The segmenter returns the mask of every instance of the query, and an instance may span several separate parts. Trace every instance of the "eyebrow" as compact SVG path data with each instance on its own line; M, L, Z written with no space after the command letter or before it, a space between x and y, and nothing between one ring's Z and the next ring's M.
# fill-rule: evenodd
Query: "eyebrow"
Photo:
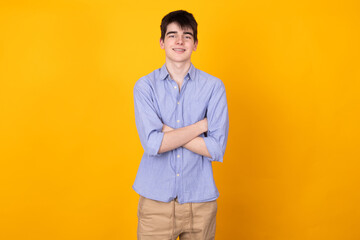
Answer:
M171 32L167 32L166 35L179 33L176 31L169 31ZM194 35L190 32L184 32L184 34L187 34L192 36Z

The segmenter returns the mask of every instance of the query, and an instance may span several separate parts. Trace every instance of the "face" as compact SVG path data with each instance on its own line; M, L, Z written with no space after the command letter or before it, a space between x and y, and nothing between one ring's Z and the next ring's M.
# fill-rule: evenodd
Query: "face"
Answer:
M160 39L160 47L165 50L166 57L166 61L179 62L190 62L192 52L196 50L198 42L194 43L194 39L193 32L191 28L187 28L183 30L178 24L173 22L168 25L164 40Z

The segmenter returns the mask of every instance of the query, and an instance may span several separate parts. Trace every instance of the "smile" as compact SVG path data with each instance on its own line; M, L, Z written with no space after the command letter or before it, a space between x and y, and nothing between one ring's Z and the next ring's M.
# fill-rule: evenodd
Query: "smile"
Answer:
M174 51L179 52L185 52L185 49L179 48L173 48Z

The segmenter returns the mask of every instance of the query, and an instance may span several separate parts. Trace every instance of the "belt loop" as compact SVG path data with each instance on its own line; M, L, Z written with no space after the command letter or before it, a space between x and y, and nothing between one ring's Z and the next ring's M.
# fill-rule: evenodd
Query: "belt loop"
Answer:
M171 202L173 202L172 207L173 205L173 209L172 218L173 218L172 221L173 221L172 223L172 227L171 240L173 240L175 228L175 202L177 198L177 197Z
M192 238L193 224L193 217L192 206L192 202L189 203L190 211L190 240L194 239Z

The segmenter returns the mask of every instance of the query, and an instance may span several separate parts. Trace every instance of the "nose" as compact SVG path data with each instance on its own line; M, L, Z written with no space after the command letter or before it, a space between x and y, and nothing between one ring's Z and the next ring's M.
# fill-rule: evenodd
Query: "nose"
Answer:
M183 44L183 40L181 36L180 36L176 38L178 39L177 40L176 43L179 44Z

